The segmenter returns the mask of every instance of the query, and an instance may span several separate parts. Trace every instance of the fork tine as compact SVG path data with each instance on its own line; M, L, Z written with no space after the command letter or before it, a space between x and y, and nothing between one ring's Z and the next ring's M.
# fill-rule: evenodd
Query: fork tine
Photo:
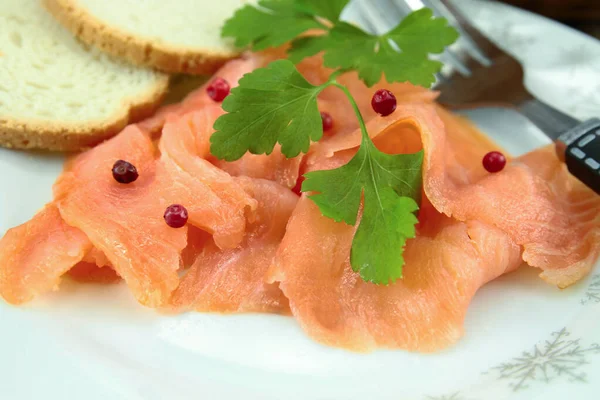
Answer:
M359 5L361 21L370 33L377 34L382 34L387 31L389 27L377 22L380 21L379 14L377 8L370 7L363 2L360 2Z
M464 53L458 52L453 51L448 49L439 57L440 61L444 64L449 64L455 68L457 72L458 72L462 75L467 77L471 75L471 71L468 65L464 59Z
M466 35L467 40L471 42L474 46L471 46L488 60L483 60L479 57L476 58L488 67L492 59L504 52L472 25L462 12L448 0L440 0L442 7L435 7L439 10L445 8L447 12L442 12L446 18L450 18L455 20L459 27Z

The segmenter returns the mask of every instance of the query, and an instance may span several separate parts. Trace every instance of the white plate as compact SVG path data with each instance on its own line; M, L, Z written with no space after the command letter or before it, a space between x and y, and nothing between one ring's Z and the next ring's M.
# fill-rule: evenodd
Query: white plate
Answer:
M593 275L568 290L560 291L549 286L536 277L536 271L526 269L494 281L479 292L469 310L466 321L466 336L455 346L440 354L424 355L392 350L363 355L317 345L305 336L292 318L264 315L221 316L194 313L177 316L161 316L138 305L123 285L109 288L63 283L61 290L24 307L11 307L0 301L0 398L5 400L54 399L118 400L257 399L348 400L383 399L406 400L445 399L460 400L597 398L600 388L600 324L600 267ZM600 45L596 40L533 14L493 3L461 0L477 24L526 63L527 86L542 99L581 119L600 111ZM51 185L61 168L61 158L0 149L0 236L10 227L28 220L51 196ZM485 110L474 113L475 120L498 141L517 154L548 142L546 138L518 114L501 110Z

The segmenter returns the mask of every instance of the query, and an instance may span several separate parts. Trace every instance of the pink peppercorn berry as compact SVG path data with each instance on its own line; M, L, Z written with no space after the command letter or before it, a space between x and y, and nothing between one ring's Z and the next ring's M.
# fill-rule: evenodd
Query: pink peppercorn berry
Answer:
M296 195L301 196L302 192L301 187L302 189L302 185L305 180L305 177L302 175L300 175L297 180L295 187L292 189L293 193L298 194Z
M207 94L213 101L217 102L221 102L229 95L230 91L230 86L228 82L222 78L216 78L211 82L207 88Z
M137 180L139 176L137 169L134 165L124 160L119 160L114 163L112 170L112 174L114 179L118 182L122 184L128 184L133 182Z
M322 123L322 127L324 132L330 131L333 127L333 119L331 115L329 113L325 112L321 112Z
M372 98L371 104L374 111L382 116L387 116L391 114L396 110L397 102L396 98L393 93L385 89L381 89L376 91Z
M172 228L180 228L186 225L188 218L188 212L184 206L177 204L173 204L168 207L165 212L164 215L165 222Z
M491 151L484 156L482 162L483 165L486 170L491 173L495 173L499 172L503 170L505 166L507 161L505 156L501 153L497 151Z

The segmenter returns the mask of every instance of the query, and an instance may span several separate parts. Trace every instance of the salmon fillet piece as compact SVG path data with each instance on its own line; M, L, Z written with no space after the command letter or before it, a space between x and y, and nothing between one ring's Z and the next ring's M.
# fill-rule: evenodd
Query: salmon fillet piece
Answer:
M207 155L213 121L222 113L220 106L214 104L179 116L171 116L166 123L159 144L161 154L157 151L148 133L136 125L131 125L114 138L93 149L70 160L54 187L55 218L63 225L71 227L90 243L79 257L68 264L57 264L55 273L59 277L74 266L71 276L76 280L88 282L113 282L122 277L142 304L154 307L165 305L179 282L178 270L183 266L182 253L188 246L186 228L175 230L164 223L163 214L169 204L184 204L189 212L189 225L211 233L214 244L219 248L237 248L246 234L246 218L252 219L257 203L238 181L203 158ZM134 164L139 172L139 179L130 185L119 184L112 178L111 167L117 159L124 159ZM33 245L37 238L29 227L21 237L24 247ZM28 224L43 231L43 219L36 218ZM50 288L56 285L53 280L39 287ZM52 260L53 252L47 251L48 263ZM10 234L1 243L9 245ZM22 301L30 300L31 296L25 296ZM35 295L42 292L34 288Z
M463 335L463 323L468 306L477 290L487 282L521 265L521 248L499 229L474 221L466 223L457 221L442 214L433 207L425 196L420 211L416 239L409 240L404 252L404 278L389 286L380 286L362 281L349 264L350 251L356 227L336 222L322 216L315 204L304 195L293 214L269 275L269 281L278 282L289 301L292 312L306 332L314 339L325 344L360 351L368 351L383 347L425 352L439 350L456 342ZM420 133L412 123L377 117L368 122L369 133L375 132L374 142L381 151L392 153L411 153L422 149ZM356 151L355 134L328 138L309 155L309 169L332 169L347 163ZM477 169L480 158L453 159L451 174L461 177L464 169ZM479 134L465 139L464 146L480 148L489 151L493 144Z
M68 272L68 276L74 280L81 283L102 283L102 284L119 282L121 279L112 266L104 253L93 247L85 256L82 261L71 268Z
M95 247L106 256L115 270L126 282L140 303L154 307L166 302L171 292L177 287L179 280L177 273L181 263L180 252L186 245L186 228L175 230L164 223L163 214L166 207L176 201L171 177L160 173L155 160L155 150L149 137L136 126L130 126L117 136L84 154L72 162L69 170L62 175L55 187L55 200L61 215L67 224L83 231ZM128 185L118 184L112 176L111 167L117 159L124 159L134 164L139 171L139 179Z
M213 132L212 127L215 121L223 112L219 105L209 105L200 110L191 112L178 117L171 117L164 127L160 142L161 158L158 165L159 171L172 179L170 183L173 198L178 198L178 203L184 204L188 210L190 221L193 225L203 229L212 234L215 242L219 248L235 248L241 241L246 231L246 212L256 209L256 202L233 177L205 159L209 153L210 146L209 139Z
M71 163L69 170L61 177L55 188L55 192L61 214L67 223L82 230L98 250L104 253L119 276L123 278L141 303L153 307L164 306L179 283L178 270L183 266L181 254L187 243L186 228L176 230L168 226L163 219L163 213L170 204L183 204L189 210L189 224L212 233L215 243L222 248L235 248L245 235L246 223L245 208L254 208L256 203L232 177L201 158L203 154L198 135L209 135L216 108L212 107L171 119L165 125L160 143L161 154L159 159L149 135L133 124L113 139L97 147ZM139 179L128 185L121 185L114 181L110 170L116 159L126 159L138 167Z
M271 180L290 188L294 187L298 178L300 165L302 157L288 159L283 155L278 147L269 155L261 155L245 154L241 159L231 162L219 160L209 154L210 142L206 140L203 145L207 146L201 149L205 158L224 171L233 176L246 176L254 178ZM206 121L201 130L210 134L206 139L212 134L212 126L217 117L223 114L220 103L216 103L207 95L207 88L211 81L193 91L180 103L166 106L159 110L156 115L137 124L143 130L155 133L160 132L168 121L176 121L189 113L202 111L206 108L216 110L212 122ZM224 79L234 88L245 73L251 72L255 69L264 66L274 58L271 54L259 54L247 55L241 59L230 61L214 75Z
M508 234L515 243L524 247L523 260L533 267L542 269L541 277L546 281L561 288L571 285L589 273L600 253L600 197L569 174L564 164L560 162L552 148L539 149L511 161L501 173L489 174L482 168L480 160L489 150L496 150L493 144L463 121L437 106L424 104L405 104L389 117L375 117L368 122L368 129L378 147L384 151L391 135L400 143L390 146L398 152L411 152L423 146L425 153L423 172L424 192L436 210L461 221L479 221L498 228ZM315 146L308 162L309 170L314 170L316 165L326 166L328 157L334 164L333 154L348 159L360 143L360 132L355 130L352 134L331 138Z
M238 160L230 162L219 160L211 156L207 158L215 165L233 176L239 177L244 176L259 179L265 179L273 181L287 188L294 188L300 174L300 166L304 156L299 156L292 158L288 158L281 153L280 146L277 144L272 153L268 155L258 155L247 153Z
M29 221L8 231L0 242L0 259L2 263L0 270L0 294L8 303L19 304L32 300L35 296L57 288L62 275L83 259L87 252L92 248L92 244L83 232L66 224L61 217L55 205L48 205Z
M258 202L256 216L253 222L249 224L247 234L240 246L234 249L220 249L208 238L209 243L205 245L192 266L182 279L171 300L172 306L178 310L193 309L197 311L220 312L256 312L285 313L289 312L288 302L277 284L269 284L265 281L267 271L284 234L288 219L295 207L298 199L290 190L270 181L246 178L241 178L240 182L245 188Z
M75 281L81 283L108 284L116 283L121 281L120 277L112 267L108 266L104 266L100 267L93 263L85 262L80 262L71 268L68 272L68 276Z
M569 173L566 167L558 158L552 146L536 150L515 159L500 173L483 175L480 179L468 176L458 179L445 168L462 150L451 150L450 138L443 135L444 127L440 119L422 117L417 119L426 148L424 167L424 190L434 207L445 214L461 221L477 220L500 229L508 234L512 240L524 247L523 260L532 266L542 270L541 278L551 284L564 288L578 281L589 273L600 253L600 197L586 187Z
M206 90L212 81L211 79L207 83L189 93L182 102L165 106L159 109L153 116L142 121L136 124L143 130L155 134L159 134L163 126L170 117L181 116L189 112L201 109L205 106L215 104L215 103L208 95ZM264 65L266 58L256 55L246 55L244 58L232 60L227 63L215 73L214 77L220 77L224 79L229 83L231 87L235 87L244 74L248 73Z
M410 153L424 148L424 197L420 212L416 238L408 241L405 251L404 278L391 286L378 286L362 281L349 265L349 255L355 228L323 217L312 202L304 195L294 212L270 273L270 281L278 283L289 300L292 313L311 337L325 344L363 351L384 347L423 351L439 350L458 340L467 308L476 290L490 280L515 269L524 261L543 270L542 277L556 284L556 279L578 279L588 272L598 255L599 198L569 175L550 149L541 149L512 161L503 172L491 175L480 165L483 155L497 148L464 119L451 115L435 105L422 103L403 105L389 118L375 117L368 121L368 129L378 149L390 153ZM314 146L308 157L308 170L329 169L344 165L354 155L360 142L360 131L334 136Z
M291 218L271 271L271 281L277 282L290 302L292 312L306 333L319 342L329 345L359 351L368 351L383 347L428 352L442 349L456 342L463 335L463 323L467 309L477 289L487 282L518 267L521 262L521 250L504 232L477 222L462 223L440 215L425 222L429 229L423 229L417 238L409 241L404 252L405 263L403 279L389 286L380 286L363 281L350 267L349 258L355 228L323 217L315 204L303 195Z
M389 83L383 81L369 88L358 77L358 72L348 72L335 79L350 90L366 122L377 116L371 105L372 96L378 89L386 89L392 91L397 99L398 107L402 107L402 104L421 103L433 103L438 96L437 92L407 83ZM330 114L334 121L332 129L325 133L325 138L335 137L339 140L347 135L351 136L359 127L358 121L354 114L354 110L345 94L339 88L329 87L319 94L318 99L319 110ZM323 66L323 60L321 54L305 59L297 65L298 70L310 83L317 85L325 83L328 79L333 70ZM311 151L324 142L311 143Z

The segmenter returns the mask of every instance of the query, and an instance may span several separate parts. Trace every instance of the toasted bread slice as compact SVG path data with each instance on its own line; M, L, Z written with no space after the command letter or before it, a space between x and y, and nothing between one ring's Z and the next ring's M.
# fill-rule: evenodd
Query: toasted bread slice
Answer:
M34 148L63 151L80 150L94 145L119 132L126 124L151 114L160 103L168 87L168 76L149 69L142 69L113 58L95 49L89 49L78 41L45 10L38 0L0 0L0 7L0 53L0 145L5 147L29 149Z
M182 0L172 1L152 0L148 1L130 0L43 0L44 4L52 14L84 42L97 47L109 54L124 58L137 65L149 66L168 73L211 74L228 60L236 57L238 53L229 40L221 38L220 29L225 20L234 14L236 9L248 2L248 0L219 0L208 2L201 0Z

